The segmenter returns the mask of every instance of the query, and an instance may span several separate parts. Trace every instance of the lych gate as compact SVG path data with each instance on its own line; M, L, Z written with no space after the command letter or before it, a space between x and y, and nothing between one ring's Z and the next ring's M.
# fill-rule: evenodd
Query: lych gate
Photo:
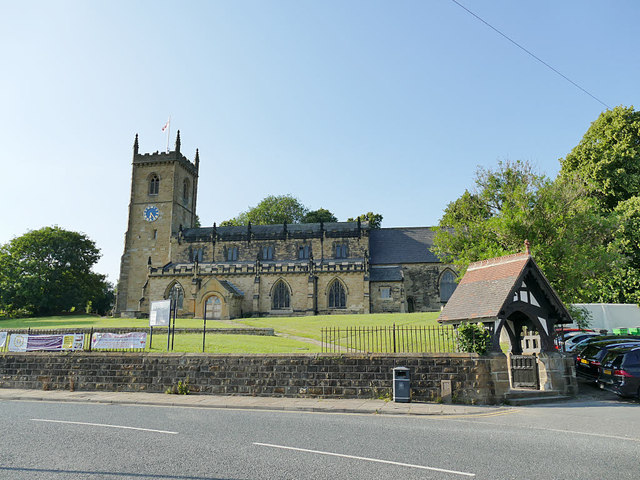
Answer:
M511 388L551 389L558 387L552 383L559 383L566 372L552 370L560 363L553 360L557 353L554 346L555 325L573 322L569 313L531 256L527 245L527 252L490 259L470 264L464 276L438 319L441 323L457 325L464 322L481 322L492 331L492 349L496 354L502 352L501 341L509 345L508 353Z

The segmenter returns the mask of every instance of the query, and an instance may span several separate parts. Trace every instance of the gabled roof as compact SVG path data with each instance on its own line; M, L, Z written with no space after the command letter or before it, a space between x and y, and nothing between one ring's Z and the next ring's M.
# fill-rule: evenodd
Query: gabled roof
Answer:
M570 318L569 314L555 292L529 254L525 253L520 253L486 260L470 264L464 276L438 318L438 322L453 323L467 320L496 319L513 299L514 291L520 287L527 273L531 273L560 318Z
M431 227L410 227L406 228L390 228L372 229L370 232L370 265L391 264L422 263L441 263L436 255L431 252L433 244L433 238L435 234Z

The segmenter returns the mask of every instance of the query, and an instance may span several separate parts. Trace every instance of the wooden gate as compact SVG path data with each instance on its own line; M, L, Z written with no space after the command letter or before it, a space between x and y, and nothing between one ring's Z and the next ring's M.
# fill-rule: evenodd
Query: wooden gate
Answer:
M510 359L511 365L512 386L515 388L524 388L539 389L539 381L537 357L534 355L511 355Z

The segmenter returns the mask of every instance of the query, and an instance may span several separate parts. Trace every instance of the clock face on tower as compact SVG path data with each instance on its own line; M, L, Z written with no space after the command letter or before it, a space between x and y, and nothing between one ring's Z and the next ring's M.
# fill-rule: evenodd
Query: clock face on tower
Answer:
M154 205L150 205L145 208L143 212L143 216L146 221L151 222L152 222L158 219L160 211L159 211L158 207Z

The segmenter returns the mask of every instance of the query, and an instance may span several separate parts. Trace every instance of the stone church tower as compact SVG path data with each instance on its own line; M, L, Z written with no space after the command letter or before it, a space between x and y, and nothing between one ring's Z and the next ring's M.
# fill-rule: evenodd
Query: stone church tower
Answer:
M138 135L136 135L133 149L132 176L127 233L125 235L125 245L121 263L116 305L116 312L125 317L135 317L141 314L144 287L147 281L150 266L166 265L172 261L171 238L183 230L195 226L199 162L199 154L197 149L193 163L180 152L180 134L178 130L174 151L139 154Z

